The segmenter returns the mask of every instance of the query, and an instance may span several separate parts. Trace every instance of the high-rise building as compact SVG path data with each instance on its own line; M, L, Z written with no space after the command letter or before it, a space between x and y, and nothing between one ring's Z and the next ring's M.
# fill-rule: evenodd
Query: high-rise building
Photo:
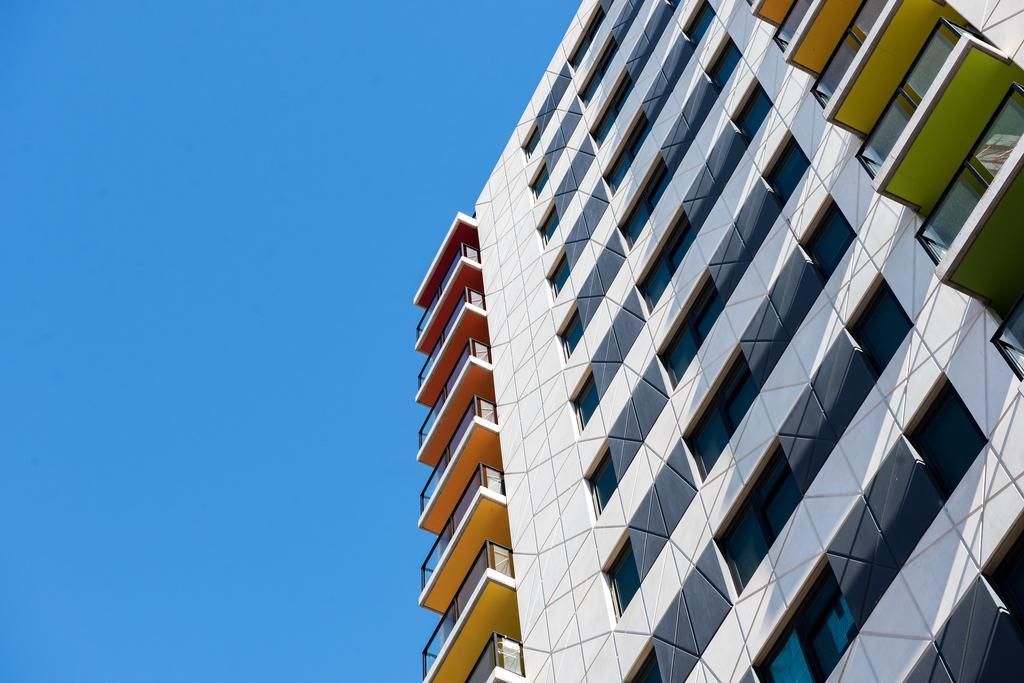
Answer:
M431 410L420 433L419 461L433 467L422 497L420 526L439 536L424 565L421 604L442 616L424 651L424 680L433 682L900 681L957 683L1024 680L1024 220L1024 0L585 0L477 201L474 217L458 214L414 299L425 311L415 347L427 355L417 399Z

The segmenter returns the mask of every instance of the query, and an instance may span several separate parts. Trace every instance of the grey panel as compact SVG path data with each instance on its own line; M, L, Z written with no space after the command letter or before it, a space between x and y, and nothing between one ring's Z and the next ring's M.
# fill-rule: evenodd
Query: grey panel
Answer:
M684 210L694 229L699 230L710 213L721 191L720 187L716 186L715 180L710 169L705 165L701 172L687 192L683 201Z
M757 251L764 241L781 212L781 206L776 197L763 182L757 182L754 186L741 207L735 222L736 228L742 240L748 247L752 253Z
M775 366L788 346L790 339L769 299L765 297L740 340L740 346L747 361L753 378L759 387L763 387Z
M940 657L933 643L929 643L924 653L904 683L955 683Z
M849 604L855 622L862 627L884 593L898 573L900 565L892 556L874 519L863 498L859 498L853 509L844 521L828 549L826 554L830 565L844 596Z
M636 412L641 433L645 439L667 402L667 398L653 387L644 381L640 381L637 385L632 396L632 402Z
M780 430L779 437L780 444L802 493L806 493L812 481L836 445L837 439L811 387L807 385Z
M864 354L854 347L848 335L842 332L827 354L812 380L812 384L825 414L837 435L841 435L852 420L875 383L876 379L874 372Z
M735 227L731 227L728 234L716 253L709 263L709 271L721 297L727 301L736 288L752 258L752 254L748 249Z
M698 650L702 653L727 616L732 604L722 596L719 592L701 572L692 570L684 583L682 590L688 611L690 615Z
M719 188L724 188L725 184L732 175L743 157L743 153L747 147L747 141L733 126L727 125L720 134L709 156L707 164Z
M628 354L629 350L639 335L644 326L644 319L638 318L628 310L620 309L613 322L610 334L614 334L618 341L619 347L623 355Z
M609 436L608 445L612 461L612 465L615 472L617 481L621 482L624 475L639 449L641 445L640 441L634 439L630 439L613 436ZM625 413L620 418L624 422L629 418ZM626 431L627 427L623 426L621 431Z
M640 577L645 577L669 540L666 535L656 534L630 527L629 534ZM652 509L658 509L654 505Z
M593 374L593 378L598 391L598 396L604 396L614 376L618 370L619 364L615 363L601 362L593 362L591 366Z
M620 13L616 19L611 31L612 36L620 43L628 32L640 9L643 3L642 0L628 0Z
M822 291L824 284L816 267L804 257L802 251L798 249L791 254L770 291L769 297L790 339L795 335L807 314Z
M609 332L602 340L593 354L591 358L592 362L603 363L622 363L623 357L618 345L615 335Z
M722 596L725 600L730 601L727 580L724 574L715 543L708 544L696 563L696 570L700 572Z
M669 682L684 681L696 665L698 658L689 652L656 638L654 644L659 669L664 681Z

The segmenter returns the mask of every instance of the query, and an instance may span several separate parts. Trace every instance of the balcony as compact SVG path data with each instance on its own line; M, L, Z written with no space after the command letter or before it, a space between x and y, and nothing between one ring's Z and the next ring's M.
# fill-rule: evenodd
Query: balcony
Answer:
M463 576L474 559L473 553L486 541L511 544L503 474L496 469L481 465L460 496L449 519L444 525L421 566L421 606L440 612L455 592L459 578Z
M466 371L473 372L480 370L488 372L493 372L490 346L483 342L470 338L458 356L447 364L450 369L446 377L441 372L431 373L430 381L420 383L415 399L419 404L431 406L435 404L439 398L450 395Z
M794 4L794 0L754 0L750 3L754 15L768 22L777 26L781 25Z
M511 550L489 542L484 544L423 650L423 681L465 681L479 662L481 650L496 631L519 637L520 629Z
M923 64L927 72L936 71L935 77L916 110L902 128L875 179L875 185L879 192L913 207L925 215L932 213L944 191L1003 105L1009 90L1015 82L1024 82L1024 71L1007 56L973 35L961 32L942 64ZM1003 133L997 129L984 152L991 157L1005 159L1009 149L999 140ZM923 59L913 72L922 71ZM934 58L943 51L935 50Z
M860 0L813 0L808 6L801 22L789 40L785 54L787 62L812 73L821 73L833 54L844 39L844 34L850 29L863 26L864 21L854 22L855 16L862 11L862 6L881 5L883 0L869 0L865 3Z
M493 405L494 391L490 364L484 364L474 356L468 355L461 367L456 366L422 422L419 432L419 445L422 447L436 429L442 434L464 416L456 412L476 396ZM496 421L495 411L480 407L484 411L481 416Z
M885 5L842 78L831 94L825 107L825 117L838 125L865 136L872 130L932 33L940 19L946 19L957 25L963 25L964 21L948 4L927 0L896 0Z
M836 34L837 26L846 16L850 3L846 1L834 2L819 0L816 4L819 10L810 24L802 34L794 38L790 55L790 62L819 75L811 91L822 105L826 106L845 76L879 17L886 4L886 0L864 0L844 30ZM833 46L824 63L821 58L828 46Z
M451 265L438 289L428 303L416 328L416 350L423 352L434 347L443 328L442 324L450 320L452 314L466 299L459 294L469 291L479 294L479 305L483 309L483 295L478 293L483 289L482 269L479 259L479 252L476 248L463 244Z
M477 292L466 290L462 305L454 309L434 346L426 358L418 376L418 385L417 400L422 403L420 396L427 395L436 390L436 386L450 373L450 369L458 362L465 343L472 339L487 342L489 338L484 297ZM434 387L425 389L428 384Z
M473 396L464 411L459 413L456 408L459 404L452 401L448 403L426 433L420 430L420 448L416 458L419 462L435 467L446 454L455 455L461 449L469 449L474 453L478 449L493 446L498 443L498 418L496 406L493 402L478 396Z
M460 245L468 245L479 249L478 224L476 219L459 212L454 219L413 299L413 304L422 308L427 308L431 300L439 289L443 289L442 284L446 271L453 261L457 261Z
M518 641L494 632L491 637L466 680L466 683L525 683L525 667L523 645Z

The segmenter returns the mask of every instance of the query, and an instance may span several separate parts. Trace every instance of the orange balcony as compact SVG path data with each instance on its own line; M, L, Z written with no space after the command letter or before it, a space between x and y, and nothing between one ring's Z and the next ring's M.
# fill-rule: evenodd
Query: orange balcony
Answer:
M420 449L417 457L418 461L431 466L437 465L446 454L455 454L461 449L475 449L495 446L498 442L498 419L497 410L493 401L474 395L467 403L452 400L447 403L426 433L420 432Z
M441 283L428 303L417 326L416 333L417 338L416 349L424 353L435 345L446 323L454 312L464 301L463 292L471 290L478 292L483 290L482 268L478 249L469 245L461 244L457 253L443 277Z

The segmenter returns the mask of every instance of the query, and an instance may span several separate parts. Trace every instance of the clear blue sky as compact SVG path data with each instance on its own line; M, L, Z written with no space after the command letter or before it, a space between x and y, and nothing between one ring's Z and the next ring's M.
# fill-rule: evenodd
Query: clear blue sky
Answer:
M575 0L392 2L338 0L14 1L0 4L0 681L15 683L418 681L420 650L436 619L415 606L428 535L416 529L417 497L428 470L414 462L417 428L424 412L411 401L421 358L411 351L417 315L410 299L456 209L472 212L474 201L577 5Z

